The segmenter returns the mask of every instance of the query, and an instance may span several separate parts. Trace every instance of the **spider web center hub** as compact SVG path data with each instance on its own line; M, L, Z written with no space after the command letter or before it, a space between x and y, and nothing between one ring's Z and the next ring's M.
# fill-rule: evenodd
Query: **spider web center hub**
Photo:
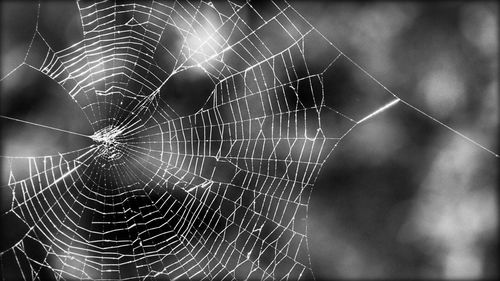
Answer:
M124 153L122 149L124 144L119 140L119 136L123 133L123 129L111 125L106 127L95 132L91 137L99 146L99 156L104 158L110 161L120 159Z

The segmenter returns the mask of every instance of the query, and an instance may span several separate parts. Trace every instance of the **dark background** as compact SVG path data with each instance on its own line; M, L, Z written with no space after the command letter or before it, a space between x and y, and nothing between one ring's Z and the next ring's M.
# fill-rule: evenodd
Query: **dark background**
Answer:
M490 278L498 276L497 241L497 158L430 118L405 105L400 103L357 127L343 139L323 168L310 199L309 216L309 246L313 272L318 279L347 278ZM347 55L359 64L402 99L497 153L498 101L498 4L494 2L441 1L437 2L373 2L300 1L290 3L322 33ZM82 116L75 116L76 107L57 84L30 69L22 68L1 83L1 114L83 133L91 133ZM27 1L15 2L2 1L1 72L2 78L22 61L36 21L36 6ZM29 156L49 154L78 148L85 144L80 138L2 120L2 155ZM59 2L46 12L75 24L66 26L50 25L50 18L42 19L42 28L51 29L50 37L55 45L78 40L79 21L72 2ZM361 89L367 96L374 89L357 78L359 70L351 66L343 68L345 79L334 82L343 87ZM192 94L188 100L207 98L197 92L206 87L206 82L172 85ZM173 95L181 111L191 111L182 90ZM5 161L2 165L2 178L6 172ZM2 189L3 206L7 197Z

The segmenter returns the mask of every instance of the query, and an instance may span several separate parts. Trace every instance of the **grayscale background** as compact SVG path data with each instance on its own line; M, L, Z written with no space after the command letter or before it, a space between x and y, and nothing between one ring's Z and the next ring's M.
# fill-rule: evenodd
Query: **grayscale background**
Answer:
M343 139L323 168L311 196L309 210L309 246L312 268L316 278L321 280L356 278L380 279L421 278L427 279L490 278L498 277L497 238L498 217L497 174L498 159L437 122L402 104L398 104L359 126ZM498 3L491 1L379 2L299 1L290 3L322 33L345 53L400 97L438 120L498 153ZM22 71L1 84L1 114L79 132L90 133L81 116L75 117L75 107L70 100L60 98L64 93L55 83L33 71ZM2 120L2 155L31 156L75 149L84 145L79 138L13 122ZM15 67L25 54L25 45L29 40L36 10L28 1L1 1L1 72L3 76ZM195 81L179 85L182 90L173 97L183 109L192 103L182 96L182 91L198 93L204 88ZM66 17L78 27L78 16L60 12L72 3L60 1L50 12L55 17ZM357 87L369 96L371 88L356 84L355 75L348 68L341 86ZM80 34L68 26L52 26L54 34L62 34L61 43ZM208 92L199 94L200 101L208 96ZM4 176L6 167L2 165Z

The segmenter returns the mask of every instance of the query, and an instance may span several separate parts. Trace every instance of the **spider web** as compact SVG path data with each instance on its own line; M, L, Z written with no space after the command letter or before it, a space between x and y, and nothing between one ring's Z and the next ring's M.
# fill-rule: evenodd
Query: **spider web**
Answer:
M13 216L28 228L22 239L0 252L0 262L4 278L29 280L50 277L55 279L130 280L160 277L170 279L294 279L312 276L307 244L307 210L311 189L322 166L335 147L354 127L400 102L407 104L379 83L324 37L287 3L270 3L264 13L250 3L140 1L136 3L77 1L84 36L82 40L62 50L54 50L37 27L24 61L7 76L24 66L34 69L56 81L82 110L94 133L87 135L66 131L93 140L93 145L73 151L38 157L5 157L9 171L8 182L1 188L8 188L12 197L10 208L3 216ZM327 102L323 82L341 59L373 80L385 93L384 98L357 112L343 112ZM216 85L204 105L193 114L180 116L172 107L161 90L167 82L188 69L199 69ZM319 63L310 64L318 45L323 47L325 55ZM270 31L281 34L279 42L269 37ZM178 36L180 44L176 44L173 35ZM3 116L21 122L30 122Z

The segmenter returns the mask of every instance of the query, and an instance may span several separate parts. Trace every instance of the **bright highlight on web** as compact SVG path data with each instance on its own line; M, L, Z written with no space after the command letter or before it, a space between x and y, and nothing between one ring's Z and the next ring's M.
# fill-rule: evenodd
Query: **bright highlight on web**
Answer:
M358 125L396 106L409 106L425 115L382 85L320 33L288 3L270 3L263 13L250 3L141 1L126 4L116 1L77 1L84 38L66 49L54 50L37 27L23 62L2 80L22 67L30 67L56 81L81 109L93 130L91 136L7 116L1 118L88 138L92 145L77 150L39 157L4 156L10 174L5 188L12 194L10 209L3 215L14 216L29 229L22 239L0 254L0 261L4 277L16 276L27 281L49 275L56 279L125 280L140 280L149 278L211 280L254 280L295 279L313 276L307 242L307 215L310 193L321 168L334 149L348 133ZM386 92L385 100L362 114L352 115L327 102L324 81L333 71L340 60L364 74ZM197 69L209 77L215 86L204 105L191 115L179 115L166 100L162 88L167 82L188 69ZM318 45L329 54L320 64L308 65ZM496 154L458 132L434 120L491 154ZM286 40L271 41L270 31L280 34ZM180 37L179 44L172 42L172 33Z

